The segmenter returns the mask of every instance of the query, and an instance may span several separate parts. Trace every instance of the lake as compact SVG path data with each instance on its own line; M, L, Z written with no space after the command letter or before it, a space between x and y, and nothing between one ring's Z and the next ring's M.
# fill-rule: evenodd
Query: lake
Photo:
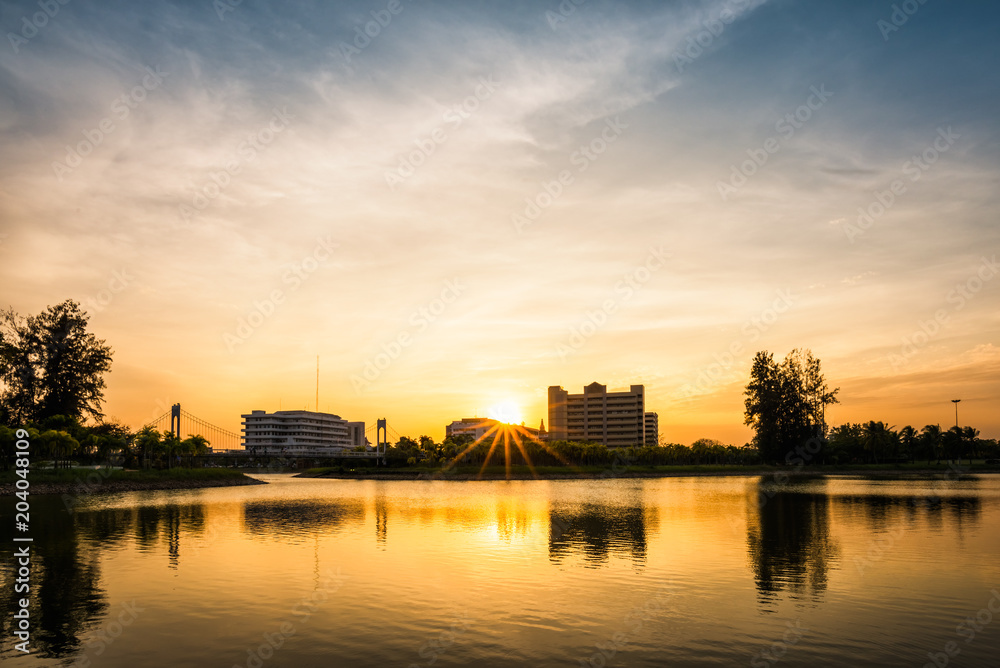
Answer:
M490 482L301 479L268 473L268 485L91 496L69 513L58 497L32 497L32 656L16 653L11 629L14 606L13 499L2 499L3 663L8 665L224 667L607 666L925 666L999 666L1000 653L1000 475L958 480L899 481L833 477L780 482L758 476Z

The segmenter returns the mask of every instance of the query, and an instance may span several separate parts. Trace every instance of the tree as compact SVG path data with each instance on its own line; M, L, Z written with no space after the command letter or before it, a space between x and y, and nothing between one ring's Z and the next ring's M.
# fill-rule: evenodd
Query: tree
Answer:
M965 447L969 460L969 465L972 466L972 457L976 450L978 445L980 432L971 426L967 426L962 429L963 438L966 444Z
M190 435L181 442L181 450L188 455L197 456L207 455L209 451L209 441L201 435Z
M34 446L44 453L52 457L53 461L53 468L58 470L60 462L68 458L79 449L80 443L67 432L63 431L50 430L41 433L33 442Z
M68 300L61 304L49 307L39 315L25 318L9 310L0 314L0 379L3 385L0 402L11 420L17 422L40 421L51 416L62 415L82 421L88 417L99 419L103 417L101 410L105 385L103 375L110 370L113 350L87 330L88 317L76 301Z
M161 434L152 426L146 426L138 432L134 440L136 449L140 457L141 466L144 468L148 467L149 458L157 454L161 448Z
M942 436L942 431L940 425L926 425L921 431L921 436L922 448L927 457L929 465L933 457L937 456L938 463L940 463Z
M396 443L396 447L403 450L419 449L419 444L411 438L405 436L400 438L398 442Z
M870 421L864 425L862 432L862 442L865 450L871 453L874 463L878 464L880 452L884 458L890 456L895 457L899 442L898 434L882 422Z
M825 405L838 402L836 395L839 389L829 390L821 372L819 360L813 357L811 352L796 349L790 352L781 364L775 362L772 354L766 351L758 352L754 358L750 380L745 391L745 422L756 431L754 441L764 462L787 461L795 455L796 450L813 439L825 439Z
M865 459L864 426L857 423L846 423L833 428L830 432L828 447L829 452L839 464L849 463Z
M909 459L911 463L914 462L917 453L918 441L918 434L914 427L907 425L899 432L900 442L905 456Z

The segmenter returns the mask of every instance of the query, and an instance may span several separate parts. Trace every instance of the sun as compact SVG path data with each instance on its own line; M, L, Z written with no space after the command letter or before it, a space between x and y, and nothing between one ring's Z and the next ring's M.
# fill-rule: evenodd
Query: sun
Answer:
M523 421L523 416L520 408L513 400L505 400L490 407L487 411L487 417L507 424L521 424Z

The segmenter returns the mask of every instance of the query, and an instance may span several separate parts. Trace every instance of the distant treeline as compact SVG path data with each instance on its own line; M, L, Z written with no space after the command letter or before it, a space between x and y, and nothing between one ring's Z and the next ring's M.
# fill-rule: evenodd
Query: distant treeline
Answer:
M427 435L416 440L404 437L386 451L386 457L396 463L425 464L447 463L505 465L509 461L511 465L558 466L562 465L579 466L629 464L663 465L726 464L743 465L761 463L757 450L748 444L740 447L729 445L710 439L700 439L689 446L678 444L656 445L639 445L628 447L610 448L602 444L569 441L535 442L523 435L514 436L516 427L505 436L490 436L473 445L474 439L469 435L449 437L439 444Z
M201 435L192 435L185 439L176 438L168 431L161 433L149 426L135 433L126 426L113 422L104 422L94 425L83 425L77 418L57 415L37 422L28 422L25 427L30 445L30 460L33 466L41 461L51 462L53 469L69 467L71 463L84 464L103 463L111 461L128 468L170 468L177 465L191 465L193 456L209 452L209 442ZM14 465L16 436L16 429L0 425L0 467L7 471Z

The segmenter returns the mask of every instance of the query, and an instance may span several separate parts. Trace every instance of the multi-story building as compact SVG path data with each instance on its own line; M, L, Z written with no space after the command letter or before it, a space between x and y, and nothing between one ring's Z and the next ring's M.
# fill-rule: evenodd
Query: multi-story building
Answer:
M645 441L645 445L659 445L659 438L658 415L656 412L646 412L644 416Z
M333 414L299 410L268 413L262 410L254 410L249 414L243 414L243 448L278 453L315 453L334 452L368 444L365 434L365 422L351 422Z
M631 385L629 391L617 392L608 392L606 386L595 382L585 387L582 394L570 394L560 386L550 386L548 390L548 440L594 441L610 447L643 445L645 437L644 416L644 387L640 385Z
M446 437L456 436L465 434L470 435L477 440L481 438L499 423L496 419L478 418L466 418L454 421L447 425L445 429Z
M466 418L454 421L445 427L446 437L467 434L472 436L476 440L481 439L498 425L505 424L497 420L489 418ZM523 436L527 435L534 438L538 438L539 430L529 427L525 427L523 424L514 428Z

